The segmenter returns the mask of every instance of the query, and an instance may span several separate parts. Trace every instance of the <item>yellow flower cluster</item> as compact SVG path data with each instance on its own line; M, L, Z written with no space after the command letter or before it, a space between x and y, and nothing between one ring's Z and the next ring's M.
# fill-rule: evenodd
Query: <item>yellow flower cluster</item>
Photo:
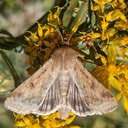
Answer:
M38 27L37 34L30 32L28 32L32 35L31 36L30 38L26 37L25 37L28 43L28 45L25 45L24 48L25 53L29 54L29 58L30 68L28 68L28 74L30 74L30 75L34 73L39 67L42 64L49 58L51 54L55 49L59 43L61 39L58 33L59 32L56 32L54 27L50 25L45 25L42 27L40 23L38 23Z
M24 48L25 53L29 55L29 59L30 67L27 69L28 73L28 74L32 75L38 68L39 70L40 65L42 65L45 61L49 59L50 56L60 44L61 38L61 37L57 31L56 33L55 27L52 23L56 21L58 25L59 23L60 25L60 21L57 15L58 13L58 8L56 12L54 15L50 12L47 19L48 19L49 24L42 26L39 22L38 24L38 28L36 33L33 33L29 31L27 32L30 33L30 37L25 37L28 44L25 45Z
M101 33L93 33L93 35L98 35L97 38L100 38L102 42L102 46L101 49L107 56L107 58L106 58L102 55L98 55L101 59L102 64L103 62L103 66L96 66L98 67L94 70L93 75L100 81L109 89L110 89L110 85L111 85L116 89L120 92L119 93L116 97L117 101L120 100L121 97L123 97L124 105L124 107L128 114L128 68L127 62L128 56L128 37L126 33L125 33L128 29L128 21L125 15L126 15L127 11L125 2L123 1L125 0L92 0L95 2L93 7L92 8L93 11L96 11L97 18L101 19L97 26L99 26ZM108 12L107 7L109 5L109 10Z
M58 112L55 113L54 113L48 116L44 116L28 115L21 115L17 114L13 115L15 116L15 122L16 122L14 126L16 127L27 128L81 128L78 126L74 126L68 125L74 120L75 116L73 113L70 113L70 115L66 120L62 120L61 121L60 116Z
M122 30L125 29L125 31L127 27L124 26L127 26L128 22L125 16L125 13L122 13L122 10L126 9L126 6L124 2L123 1L123 0L122 1L123 3L122 7L123 6L120 10L120 5L118 8L118 6L120 3L121 2L116 0L112 2L110 1L112 0L92 0L96 2L96 5L92 7L93 12L94 11L98 11L98 16L102 19L100 19L101 21L99 25L101 26L101 31L102 31L101 35L99 32L99 38L100 36L102 40L110 39L112 37L118 32L117 29L121 30L122 28ZM111 3L112 8L113 7L115 3L117 4L116 8L113 8L114 9L106 13L104 12L105 8L105 5L109 3L110 5ZM115 24L111 27L109 27L110 25L114 20L115 22ZM120 25L123 24L122 26Z

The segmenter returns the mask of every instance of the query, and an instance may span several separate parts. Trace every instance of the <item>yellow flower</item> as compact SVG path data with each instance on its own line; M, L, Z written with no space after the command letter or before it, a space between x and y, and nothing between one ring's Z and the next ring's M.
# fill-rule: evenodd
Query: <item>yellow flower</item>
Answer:
M104 16L102 22L101 20L101 24L102 34L101 39L104 40L106 39L105 32L106 31L109 24L105 19L105 18Z
M101 37L101 33L92 33L90 36L93 38L97 38Z
M124 74L121 74L121 75L118 79L120 83L117 88L117 86L114 87L119 91L119 93L116 97L117 101L119 101L122 97L123 99L123 101L124 107L127 113L128 113L128 81L125 77L121 76ZM126 71L127 73L128 71L128 70Z
M48 59L50 55L54 50L55 48L59 43L61 39L61 38L58 32L56 32L54 27L50 25L46 25L42 26L39 22L38 24L37 33L35 33L29 32L31 36L30 37L26 37L25 35L25 38L28 43L29 44L24 46L24 50L28 55L29 53L29 59L30 67L27 69L28 73L28 74L32 75L40 66L41 65L47 60L48 60Z
M107 65L107 61L105 57L100 54L98 55L101 59L101 61L105 67Z
M54 14L50 11L48 16L47 19L48 23L55 24L56 26L56 24L60 25L61 24L61 20L59 18L60 9L57 5L56 7L53 8L57 8L56 12Z
M126 5L124 1L125 0L113 0L111 4L113 8L119 8L123 10L126 9Z
M30 33L33 39L37 41L39 40L38 36L34 33L33 33L30 31L27 32Z
M123 13L118 9L113 11L112 10L111 17L111 21L116 21L114 20L120 19L124 21L125 22L127 22L127 19Z
M111 43L116 46L123 46L128 44L128 36L120 36L122 37L118 37L112 40Z
M60 116L58 112L56 112L52 114L47 116L43 116L27 115L15 114L15 125L16 127L31 128L60 128L69 127L73 128L77 127L75 128L81 128L78 126L68 126L74 119L77 116L72 113L71 112L69 116L66 120L62 120L61 121Z
M116 29L121 30L127 31L128 29L128 20L127 22L120 20L116 22L114 26Z
M124 56L127 51L127 49L123 46L126 46L128 43L127 39L128 41L128 37L127 36L125 37L121 36L123 37L118 37L114 39L112 39L107 45L106 43L108 50L109 55L108 53L109 58L113 58L113 62L115 63L115 58L114 58L116 55L117 54L122 57L124 57Z
M109 3L113 0L93 0L96 4L96 5L92 7L93 12L94 11L99 10L101 10L102 13L104 13L104 10L105 4Z
M65 120L61 120L60 117L59 113L57 112L55 113L54 113L50 115L46 116L42 116L43 119L45 119L45 122L42 124L46 127L56 128L60 128L68 125L73 121L76 116L75 114L71 113L70 113L69 117Z
M40 126L38 118L32 115L21 115L15 114L15 118L16 116L15 121L15 125L13 126L17 127L28 128L41 128L41 124Z
M38 30L37 30L39 37L42 37L43 35L43 29L40 23L38 23Z
M107 53L107 58L108 64L116 64L116 50L113 44L109 44L108 46Z

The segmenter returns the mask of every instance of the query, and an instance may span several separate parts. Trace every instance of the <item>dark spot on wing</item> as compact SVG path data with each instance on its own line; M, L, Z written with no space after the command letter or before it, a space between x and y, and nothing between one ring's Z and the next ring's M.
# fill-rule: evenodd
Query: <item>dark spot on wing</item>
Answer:
M45 69L41 72L42 74L47 71L47 69Z
M110 92L106 90L105 91L101 93L101 95L103 98L108 97L106 98L111 98L112 96Z
M30 82L29 86L30 88L31 89L35 87L36 86L32 83L34 82Z
M13 92L10 97L15 97L13 98L18 97L19 97L23 94L20 92Z
M96 87L94 80L92 80L91 86L90 84L91 89L95 89L95 85Z

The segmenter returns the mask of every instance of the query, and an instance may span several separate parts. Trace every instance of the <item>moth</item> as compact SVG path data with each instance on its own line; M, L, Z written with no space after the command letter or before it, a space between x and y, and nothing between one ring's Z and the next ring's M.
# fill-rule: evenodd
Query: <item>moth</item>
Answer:
M109 91L99 82L91 75L83 65L79 58L82 58L82 55L77 52L70 47L70 46L65 43L57 50L52 54L50 59L41 67L29 78L25 81L12 92L10 96L6 99L5 103L5 107L10 110L16 113L21 114L27 114L48 115L53 113L57 111L60 113L61 119L66 119L69 115L70 111L77 115L81 117L85 117L85 116L97 114L99 115L108 113L112 111L117 107L117 103L115 99Z

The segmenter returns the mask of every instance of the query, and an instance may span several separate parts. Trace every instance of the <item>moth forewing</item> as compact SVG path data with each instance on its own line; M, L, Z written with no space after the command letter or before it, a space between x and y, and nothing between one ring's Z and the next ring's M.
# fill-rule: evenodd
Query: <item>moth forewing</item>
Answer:
M26 114L35 113L34 110L36 110L40 105L45 98L49 89L55 80L56 76L57 77L55 73L57 69L57 68L54 67L54 70L53 68L54 64L52 59L51 59L48 61L34 74L20 85L18 86L20 87L16 88L6 100L5 102L5 106L8 110L9 109L14 112L21 114Z
M97 81L83 66L83 65L77 57L82 56L67 45L64 45L61 47L51 55L51 59L50 59L34 74L28 79L24 82L16 89L14 90L10 96L5 102L5 106L12 111L22 114L29 114L48 115L55 112L55 111L59 110L62 119L63 119L67 118L70 112L71 111L77 115L80 116L84 116L96 114L101 114L110 112L116 108L117 107L117 103L115 99L102 84Z
M117 104L116 100L108 90L92 76L86 69L87 68L84 68L82 63L81 63L78 58L75 62L74 69L72 73L73 79L75 83L76 87L78 90L79 95L81 98L81 104L79 104L79 109L80 111L80 106L82 111L78 112L79 116L85 116L89 115L98 114L108 113L112 111L117 108ZM85 108L89 108L85 111L84 110ZM72 109L75 111L75 110L73 107Z

